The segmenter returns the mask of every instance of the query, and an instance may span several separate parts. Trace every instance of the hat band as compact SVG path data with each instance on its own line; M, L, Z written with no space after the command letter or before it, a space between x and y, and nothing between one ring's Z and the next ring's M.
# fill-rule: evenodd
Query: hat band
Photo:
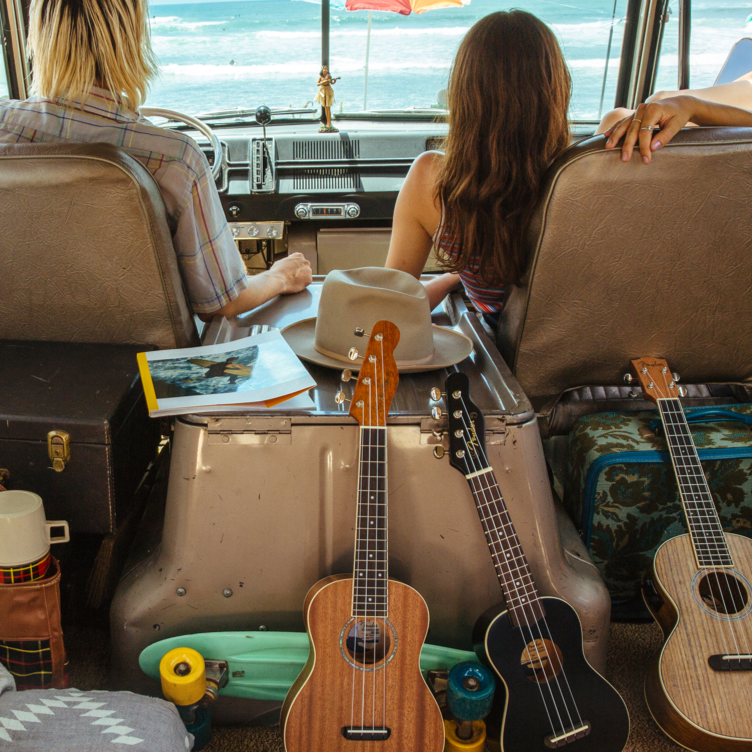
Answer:
M314 341L314 349L318 352L323 355L348 364L353 363L348 357L328 350L320 346ZM398 366L407 367L426 364L434 358L435 350L427 356L421 359L409 360L400 360L396 361Z

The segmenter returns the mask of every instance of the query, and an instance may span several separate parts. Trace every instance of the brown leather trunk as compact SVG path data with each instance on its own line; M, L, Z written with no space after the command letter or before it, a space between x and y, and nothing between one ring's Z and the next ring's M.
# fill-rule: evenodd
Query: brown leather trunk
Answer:
M127 514L136 488L155 452L160 438L159 423L149 418L137 366L136 353L148 349L143 346L14 341L0 341L0 466L10 471L6 487L35 492L43 498L47 519L67 519L72 533L108 534L114 532ZM48 450L48 431L66 431L70 437L70 459L59 473L53 469Z

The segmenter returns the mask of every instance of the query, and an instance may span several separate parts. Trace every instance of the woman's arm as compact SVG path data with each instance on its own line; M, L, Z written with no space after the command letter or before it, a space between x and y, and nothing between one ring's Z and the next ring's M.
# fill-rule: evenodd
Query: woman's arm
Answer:
M413 163L398 196L395 207L390 245L385 266L408 272L416 278L420 277L433 244L433 236L439 224L441 213L434 194L439 165L443 155L437 152L424 152Z
M690 121L700 126L727 126L752 127L752 112L736 107L709 102L690 96L683 95L638 106L636 112L605 132L607 139L606 148L611 149L616 147L620 139L624 136L624 142L622 146L622 161L629 161L635 146L639 140L639 149L644 163L649 165L653 152L665 145Z

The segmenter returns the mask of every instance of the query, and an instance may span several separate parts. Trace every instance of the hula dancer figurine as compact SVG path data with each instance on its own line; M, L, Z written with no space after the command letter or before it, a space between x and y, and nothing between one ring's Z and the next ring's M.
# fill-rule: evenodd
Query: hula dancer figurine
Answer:
M338 132L338 129L332 127L331 120L331 107L335 101L332 86L340 78L332 78L329 72L328 66L325 65L321 68L317 85L319 89L316 97L316 101L320 102L326 118L326 124L321 126L318 132Z

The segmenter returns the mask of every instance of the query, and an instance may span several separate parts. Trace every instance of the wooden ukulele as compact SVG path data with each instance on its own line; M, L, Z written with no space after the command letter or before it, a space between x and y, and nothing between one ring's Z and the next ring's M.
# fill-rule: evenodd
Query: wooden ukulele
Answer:
M387 414L399 380L393 352L399 340L399 328L387 321L379 321L372 330L349 412L360 425L359 477L353 574L329 576L312 587L305 598L304 617L311 645L308 662L286 696L280 719L286 752L442 752L444 744L444 728L440 710L421 673L419 659L430 621L427 606L417 591L388 577L387 508Z
M620 752L626 744L630 729L628 711L620 695L587 661L584 655L582 628L577 614L569 604L558 598L540 596L486 454L484 417L469 398L469 380L463 373L453 373L447 378L445 399L448 413L450 462L469 482L507 606L494 606L481 616L475 626L473 637L477 656L494 670L506 689L501 726L500 745L503 752L541 752L566 746L577 752Z
M752 750L752 550L752 541L742 536L724 534L680 401L680 389L665 360L647 358L631 361L644 395L658 405L690 533L672 538L660 547L642 585L646 604L664 632L664 646L649 667L645 690L648 707L661 729L677 743L697 752Z

